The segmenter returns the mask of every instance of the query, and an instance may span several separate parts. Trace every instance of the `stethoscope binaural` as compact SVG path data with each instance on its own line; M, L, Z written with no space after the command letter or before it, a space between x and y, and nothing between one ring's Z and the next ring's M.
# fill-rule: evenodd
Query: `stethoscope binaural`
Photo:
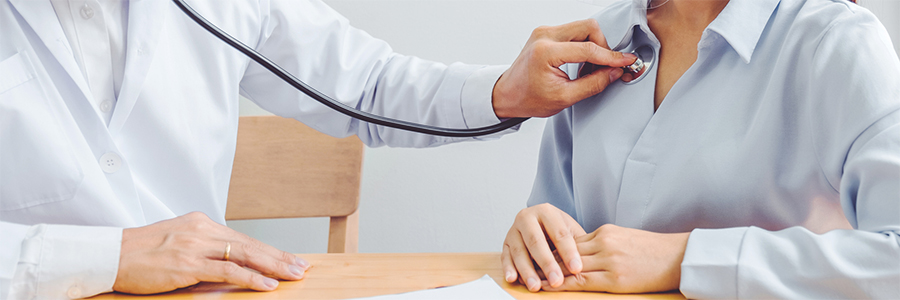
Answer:
M289 84L315 100L341 113L365 122L403 130L438 136L453 137L472 137L493 134L516 126L530 118L511 118L490 126L467 129L452 129L414 123L385 117L358 110L335 100L306 84L264 56L223 31L201 16L182 0L173 0L178 7L201 27L224 42L247 56ZM633 52L639 57L632 65L625 67L625 71L635 74L635 80L643 75L653 61L652 48L649 56L642 55L642 47Z

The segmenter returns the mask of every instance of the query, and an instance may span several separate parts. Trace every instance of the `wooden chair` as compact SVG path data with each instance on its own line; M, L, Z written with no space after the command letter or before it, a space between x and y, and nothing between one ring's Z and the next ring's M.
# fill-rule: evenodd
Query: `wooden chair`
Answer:
M358 211L363 145L356 136L340 139L334 138L316 131L295 120L272 116L255 116L251 117L240 117L237 140L237 145L226 211L226 220L313 217L330 217L328 253L354 253L358 251Z

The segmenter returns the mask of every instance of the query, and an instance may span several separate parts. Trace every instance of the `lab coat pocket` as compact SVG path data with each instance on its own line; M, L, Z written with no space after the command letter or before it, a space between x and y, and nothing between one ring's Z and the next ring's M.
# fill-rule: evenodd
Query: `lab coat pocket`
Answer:
M42 204L70 199L74 196L83 178L83 174L72 149L71 143L63 133L60 121L60 114L65 108L52 106L42 85L29 61L25 53L19 53L0 61L0 211L16 210Z

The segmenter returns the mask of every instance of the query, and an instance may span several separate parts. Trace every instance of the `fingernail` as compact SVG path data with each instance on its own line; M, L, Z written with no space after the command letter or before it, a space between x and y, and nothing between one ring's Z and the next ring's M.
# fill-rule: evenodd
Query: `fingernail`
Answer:
M581 272L582 268L583 267L580 259L572 259L569 263L569 267L571 272L573 273L577 273Z
M623 55L623 57L628 59L632 61L638 58L637 57L635 54L631 53L624 52Z
M289 266L289 270L294 276L298 277L302 277L304 272L303 270L296 266Z
M296 264L305 270L306 269L308 269L309 265L309 263L305 260L299 257L297 257L296 260Z
M265 278L264 280L264 284L267 288L272 289L276 288L279 284L280 283L276 280L271 278Z
M625 71L620 68L614 68L610 71L609 76L609 81L612 82L618 80L623 74L624 72Z
M558 286L561 284L562 278L560 274L555 271L550 273L547 279L551 286L554 287Z
M538 279L531 277L533 278L529 278L526 283L526 287L531 291L537 291L540 287L540 283Z
M512 282L515 280L515 274L513 271L507 270L506 273L505 277L506 281L511 283Z

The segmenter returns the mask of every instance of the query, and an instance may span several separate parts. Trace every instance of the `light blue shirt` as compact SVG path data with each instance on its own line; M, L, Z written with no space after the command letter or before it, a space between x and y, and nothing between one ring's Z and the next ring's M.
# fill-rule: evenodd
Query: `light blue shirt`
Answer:
M691 232L682 267L680 291L690 298L900 298L900 76L900 63L885 29L869 11L843 0L732 0L701 36L697 61L681 77L654 114L655 67L650 68L646 76L634 84L614 83L601 93L559 113L548 122L542 145L538 172L529 205L549 202L570 214L589 232L606 223L658 232ZM617 2L595 16L611 47L622 51L649 44L658 51L660 44L648 27L641 0Z

